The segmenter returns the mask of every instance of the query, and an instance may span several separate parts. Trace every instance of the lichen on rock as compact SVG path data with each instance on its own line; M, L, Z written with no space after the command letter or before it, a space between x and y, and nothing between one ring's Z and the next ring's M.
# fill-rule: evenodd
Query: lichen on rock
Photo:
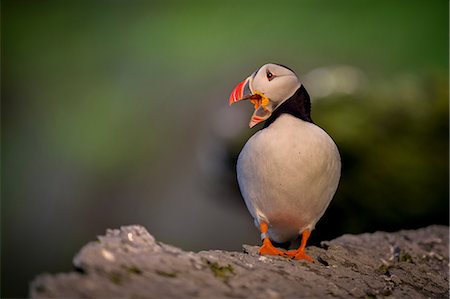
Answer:
M448 274L448 226L432 226L416 230L406 230L393 233L380 232L357 235L344 235L334 240L322 242L321 247L308 247L307 252L315 258L315 264L281 257L261 256L257 254L258 246L243 245L243 252L235 252L216 250L190 252L159 242L141 226L126 226L119 229L108 230L105 236L84 246L74 259L75 272L39 275L31 284L30 294L32 298L103 298L109 297L122 298L232 298L240 297L261 298L286 298L297 297L320 298L380 298L385 297L406 298L448 298L449 287Z

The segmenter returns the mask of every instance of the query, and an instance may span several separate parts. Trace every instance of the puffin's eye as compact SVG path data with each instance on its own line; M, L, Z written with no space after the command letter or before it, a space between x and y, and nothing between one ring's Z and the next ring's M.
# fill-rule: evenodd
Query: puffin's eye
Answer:
M268 70L267 69L266 75L268 80L271 81L275 76Z

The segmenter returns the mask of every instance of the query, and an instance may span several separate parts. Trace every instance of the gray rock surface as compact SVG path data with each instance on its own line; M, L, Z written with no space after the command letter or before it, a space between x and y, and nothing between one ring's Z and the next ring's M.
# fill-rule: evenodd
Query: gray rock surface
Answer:
M178 248L158 242L142 226L127 226L120 229L108 230L105 236L84 246L74 259L76 272L40 275L31 283L30 294L33 298L259 298L449 298L448 273L449 269L448 240L449 228L444 226L432 226L421 229L390 233L380 232L357 235L344 235L334 240L323 242L321 248L310 246L306 251L316 259L315 263L291 260L281 257L258 256L256 246L243 245L243 252L233 252L217 250L203 251L197 253L184 251Z

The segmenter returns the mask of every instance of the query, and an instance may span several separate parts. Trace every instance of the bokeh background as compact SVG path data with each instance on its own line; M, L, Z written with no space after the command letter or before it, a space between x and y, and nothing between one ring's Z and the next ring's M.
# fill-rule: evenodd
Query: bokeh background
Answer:
M296 70L313 100L313 119L334 138L341 152L343 164L342 180L335 198L314 232L311 244L347 233L415 228L431 224L448 224L448 81L448 1L229 1L215 2L73 1L1 1L2 185L1 192L1 297L26 297L29 281L41 272L71 271L72 256L87 242L93 240L107 229L129 224L141 224L160 240L190 250L217 248L239 250L242 243L259 244L259 236L240 196L235 177L235 160L244 143L259 127L250 130L247 126L252 107L245 102L228 108L228 96L234 86L261 65L268 62L282 63Z

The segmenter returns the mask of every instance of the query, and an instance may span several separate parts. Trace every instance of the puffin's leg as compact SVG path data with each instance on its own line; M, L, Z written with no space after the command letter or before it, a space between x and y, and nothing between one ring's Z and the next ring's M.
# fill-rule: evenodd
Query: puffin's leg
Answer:
M258 252L261 255L278 255L287 257L288 255L284 252L274 247L269 238L267 233L268 231L268 227L267 223L261 222L260 224L261 236L262 240L263 238L263 243Z
M314 262L313 258L309 256L305 253L305 249L307 241L310 236L311 232L310 230L306 230L302 232L302 238L300 246L297 250L293 251L295 250L288 251L287 254L291 257L297 260L302 260L302 259L306 260L310 262Z

